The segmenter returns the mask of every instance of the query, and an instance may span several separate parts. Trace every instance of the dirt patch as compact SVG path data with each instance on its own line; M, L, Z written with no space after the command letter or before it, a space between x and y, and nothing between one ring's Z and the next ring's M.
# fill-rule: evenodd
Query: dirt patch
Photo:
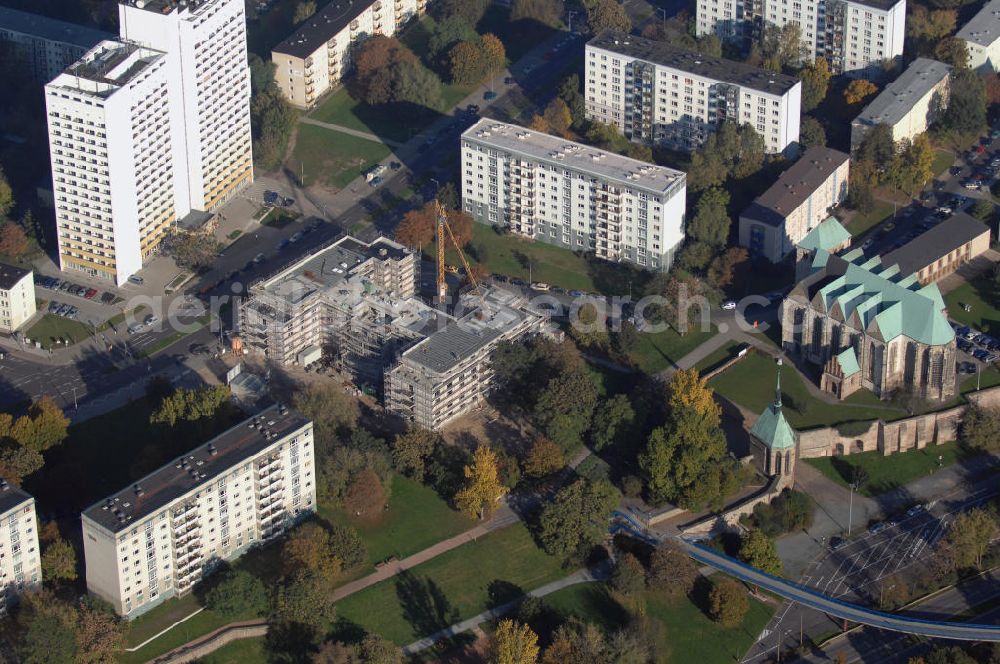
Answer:
M503 415L491 408L487 408L467 414L455 420L441 432L444 439L448 444L461 446L471 450L482 444L487 444L519 457L523 455L538 434L529 423L520 418Z

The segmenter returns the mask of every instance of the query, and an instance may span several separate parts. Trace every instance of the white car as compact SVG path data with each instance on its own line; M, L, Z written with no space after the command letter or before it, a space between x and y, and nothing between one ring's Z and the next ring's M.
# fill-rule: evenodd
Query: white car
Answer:
M721 305L723 310L735 310L737 305L735 301L730 300L725 302Z
M541 291L545 292L550 290L550 285L544 282L535 282L530 285L531 290Z

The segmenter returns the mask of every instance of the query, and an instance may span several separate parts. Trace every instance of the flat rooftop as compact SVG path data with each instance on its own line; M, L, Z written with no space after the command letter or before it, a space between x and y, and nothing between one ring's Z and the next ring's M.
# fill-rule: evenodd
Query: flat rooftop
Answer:
M661 195L686 182L686 176L684 172L630 158L555 136L525 128L520 126L482 118L463 133L462 140L468 142L523 155L535 161L563 168L594 174L628 188L638 188Z
M911 274L916 272L980 236L989 233L990 229L980 221L963 212L957 212L948 218L895 250L882 257L882 264L887 267L896 265L902 274Z
M34 36L48 41L73 45L88 50L101 41L113 39L114 35L93 28L48 17L5 7L0 7L0 32L5 31Z
M32 496L23 490L7 482L7 480L0 478L0 515L4 514L18 507L27 501L33 500Z
M318 291L326 290L342 284L346 287L351 271L371 258L400 260L410 253L402 245L381 236L369 244L347 235L327 247L308 255L254 286L273 296L286 300L290 304L298 303Z
M990 0L981 9L974 18L960 28L956 35L960 39L985 47L995 43L1000 36L1000 0Z
M119 4L131 6L148 11L159 14L167 15L178 9L194 11L198 10L201 6L210 4L219 0L120 0Z
M665 42L649 40L626 33L610 31L589 40L587 46L599 48L714 80L733 84L778 96L783 95L800 82L795 77L772 72L743 63L705 55L673 46Z
M323 46L345 28L373 4L377 0L334 0L308 19L289 37L273 48L272 52L304 59ZM393 4L386 0L382 0L389 19L395 21Z
M926 58L918 58L912 62L900 76L882 90L862 111L854 121L861 124L874 126L880 124L894 125L905 117L918 101L950 74L952 67L940 62Z
M186 454L182 455L126 488L94 504L83 512L83 517L114 533L128 529L134 524L159 511L177 499L201 487L209 485L220 475L253 457L279 440L305 427L311 421L297 412L284 406L274 405L262 411Z
M0 263L0 290L8 290L12 288L22 279L26 276L31 274L31 271L23 268L3 263Z
M853 4L861 5L885 11L890 9L904 0L848 0Z
M49 86L70 88L81 93L107 98L124 86L141 72L154 64L165 56L162 52L141 47L135 44L114 40L102 41L51 82Z
M791 167L781 174L776 182L750 205L741 215L749 218L776 226L780 225L789 214L801 205L839 168L849 160L849 155L827 147L815 146L806 151Z

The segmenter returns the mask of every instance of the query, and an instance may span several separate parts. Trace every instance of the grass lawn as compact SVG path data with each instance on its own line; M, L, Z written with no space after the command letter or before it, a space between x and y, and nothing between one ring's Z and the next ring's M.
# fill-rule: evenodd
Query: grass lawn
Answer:
M300 217L299 213L281 208L272 208L259 223L278 229L283 229Z
M938 148L935 151L934 159L932 163L931 170L934 175L938 176L945 172L954 163L956 156L952 151L946 149Z
M319 515L331 522L352 526L357 529L367 545L370 562L374 564L393 556L401 559L426 548L438 542L475 527L476 524L460 513L452 509L431 489L411 479L397 475L393 477L390 501L390 508L378 524L353 520L342 510L320 506Z
M646 615L663 626L657 633L657 661L666 664L687 664L694 661L704 664L722 664L739 660L759 635L773 614L773 608L751 598L750 609L740 626L730 629L723 628L708 617L696 603L687 598L671 600L657 593L647 592L644 595ZM575 616L585 621L595 623L607 630L617 629L628 623L628 612L598 584L581 584L558 591L544 598L549 605L565 616ZM707 596L708 581L702 594Z
M683 336L679 335L675 330L671 329L655 333L639 332L637 345L628 355L636 367L649 374L656 374L673 365L680 359L716 334L717 330L713 326L707 331L700 331L698 323Z
M424 124L417 125L407 121L402 121L398 110L391 106L371 106L359 100L354 99L344 87L332 94L309 115L312 119L330 124L334 124L374 134L382 138L404 143L421 130ZM429 112L425 122L432 121L437 115ZM300 125L300 137L303 125Z
M338 619L379 633L400 645L408 644L423 636L479 613L495 602L502 603L568 574L558 560L547 555L538 548L525 526L519 523L448 552L401 575L373 586L342 600L338 605Z
M857 214L846 227L851 234L856 237L860 236L885 219L893 214L894 208L893 204L889 202L881 201L876 200L874 208L870 212Z
M473 222L473 247L486 249L486 260L476 261L472 255L465 256L472 262L484 262L492 273L529 280L528 262L531 266L531 280L544 282L567 289L620 295L627 294L630 279L634 293L640 293L642 287L640 280L648 279L649 275L634 273L621 265L595 259L590 261L565 248L508 234L498 234L490 225ZM459 259L453 250L449 250L446 257L451 265L460 265Z
M265 664L269 661L264 646L264 638L251 638L233 642L206 656L199 658L200 664Z
M298 135L294 151L294 161L300 168L306 187L317 182L342 189L357 177L390 154L390 150L385 145L320 127L302 124L298 128Z
M52 314L46 314L24 334L27 338L41 343L42 348L47 350L53 347L60 347L63 345L56 340L67 340L69 345L75 344L92 336L92 332L90 327L79 321Z
M965 325L969 325L981 331L994 335L1000 334L1000 311L996 306L1000 301L1000 292L989 278L980 277L972 281L964 283L944 296L944 300L947 307L949 317ZM971 305L971 311L965 311L961 305L966 304Z
M939 445L932 445L920 450L914 450L885 456L877 451L839 456L815 458L805 460L830 479L846 487L853 478L855 467L862 466L868 471L869 481L859 492L866 496L877 496L914 480L931 474L941 468L952 464L975 454L956 443L952 442Z
M805 429L879 419L888 419L905 415L901 410L883 405L869 391L860 391L841 403L829 403L815 398L808 392L801 376L792 368L786 366L782 374L782 397L785 414L793 428ZM771 358L755 352L749 352L745 358L711 380L710 385L721 395L755 413L761 412L774 400L775 364Z
M744 344L737 342L730 342L707 356L695 365L695 368L702 374L708 373L735 356L738 350Z

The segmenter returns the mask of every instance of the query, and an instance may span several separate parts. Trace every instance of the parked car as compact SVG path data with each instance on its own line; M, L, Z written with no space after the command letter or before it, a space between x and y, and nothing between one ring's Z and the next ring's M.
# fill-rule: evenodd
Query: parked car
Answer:
M50 301L48 308L49 313L55 314L60 306L61 306L59 302L55 301Z
M723 303L721 306L723 310L735 310L737 305L735 301L730 300Z
M144 281L143 277L136 275L131 275L128 279L129 282L138 285L143 285Z
M159 322L159 317L153 314L149 314L144 320L144 324L148 326L153 325Z
M303 235L302 232L297 232L294 234L289 238L288 239L289 243L295 243L302 239Z
M269 190L266 190L263 195L263 200L265 204L270 205L276 205L281 198L277 192Z
M138 333L143 329L143 325L140 323L131 324L127 329L129 335L133 335Z
M256 255L252 261L252 263L257 264L262 263L265 259L265 255L262 253L260 253Z
M876 535L889 527L889 524L885 522L878 522L871 525L868 530L871 535Z
M848 541L840 537L832 537L830 540L829 546L832 551L838 550L844 547L848 542Z
M497 93L491 90L490 91L486 91L483 96L484 100L489 101L496 99L497 95Z
M101 302L105 304L109 304L113 302L115 298L114 294L110 292L103 292L100 298Z
M98 293L97 289L93 288L88 288L84 294L85 299L93 299Z
M530 285L531 290L546 292L550 290L550 285L544 282L535 282Z

